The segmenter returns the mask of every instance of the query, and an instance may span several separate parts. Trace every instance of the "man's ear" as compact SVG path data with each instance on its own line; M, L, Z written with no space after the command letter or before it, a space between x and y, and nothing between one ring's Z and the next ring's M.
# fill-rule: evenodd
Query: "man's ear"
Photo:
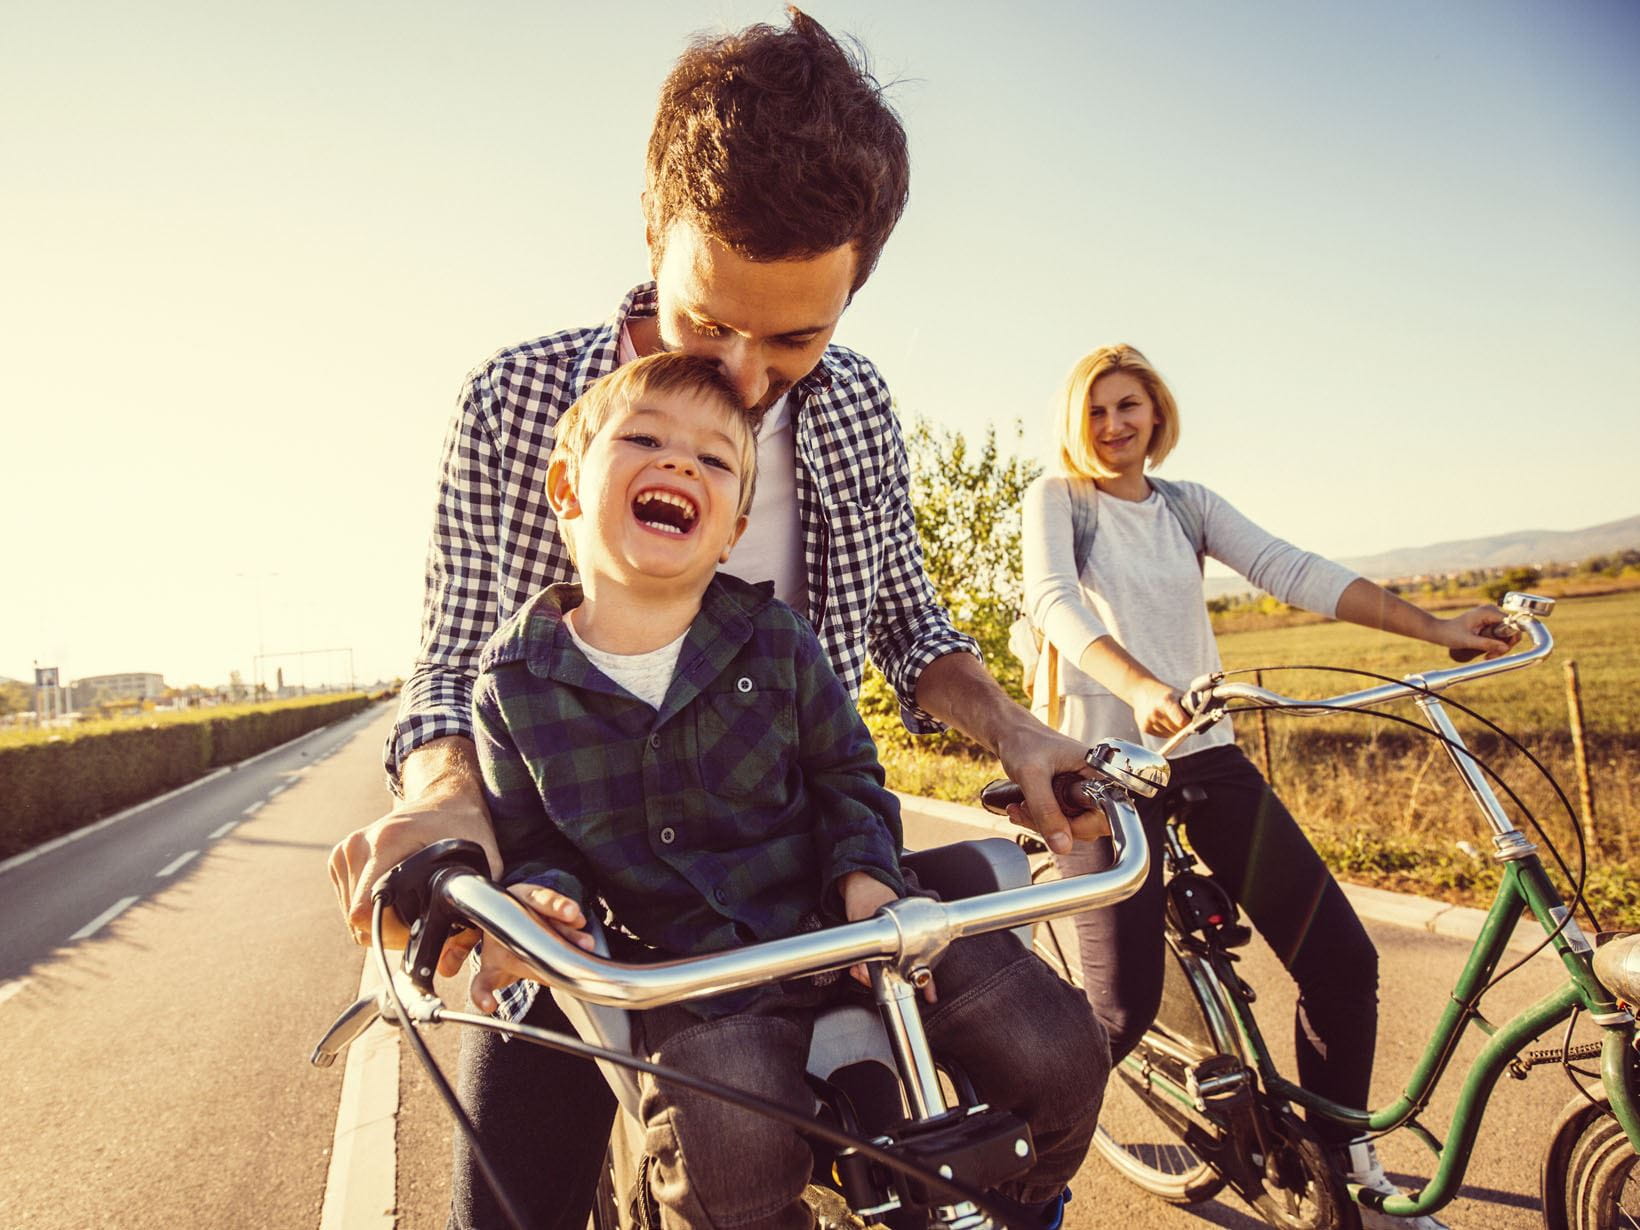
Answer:
M720 562L727 562L733 549L743 534L749 522L749 517L743 514L738 517L732 530L728 541L720 555Z
M571 519L580 515L581 511L567 461L562 456L554 459L549 463L546 481L546 495L555 515L560 520Z

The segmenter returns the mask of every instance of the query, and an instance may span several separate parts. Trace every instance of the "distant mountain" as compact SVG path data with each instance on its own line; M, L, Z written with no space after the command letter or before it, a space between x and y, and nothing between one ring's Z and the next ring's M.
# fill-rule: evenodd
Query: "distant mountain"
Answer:
M1338 562L1372 579L1386 580L1483 568L1579 561L1594 555L1640 547L1640 515L1573 531L1524 530L1481 538L1443 542L1420 547L1406 547L1374 555L1344 559ZM1249 587L1241 577L1209 577L1204 588L1209 596L1246 591Z
M1344 565L1374 579L1387 579L1470 569L1578 561L1594 555L1640 546L1640 515L1573 531L1526 530L1480 538L1439 543L1422 547L1404 548L1370 556L1341 560Z

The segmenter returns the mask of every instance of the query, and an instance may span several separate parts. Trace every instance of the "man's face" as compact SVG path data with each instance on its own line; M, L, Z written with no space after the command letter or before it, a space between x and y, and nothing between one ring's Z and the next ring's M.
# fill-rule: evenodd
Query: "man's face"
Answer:
M849 300L856 260L853 245L844 245L815 257L765 262L747 260L688 223L678 222L668 232L661 260L655 270L659 301L657 325L659 347L715 358L733 383L746 406L766 409L817 364Z

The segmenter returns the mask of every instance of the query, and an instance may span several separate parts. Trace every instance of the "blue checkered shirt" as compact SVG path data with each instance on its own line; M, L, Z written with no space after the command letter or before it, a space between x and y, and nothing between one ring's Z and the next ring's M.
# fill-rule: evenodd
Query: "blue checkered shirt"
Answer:
M536 592L576 575L545 496L544 479L557 419L592 381L616 369L620 329L626 320L656 315L656 292L652 282L634 289L604 325L559 333L502 351L470 375L445 443L434 527L427 562L421 649L415 668L403 688L397 723L384 752L389 779L396 789L402 760L424 742L450 735L472 737L471 697L480 649L496 628ZM798 498L812 626L848 695L857 697L867 651L898 695L907 729L928 734L942 727L915 704L916 685L928 663L953 652L979 653L974 640L956 631L927 580L910 504L907 456L885 383L869 360L835 344L792 390Z

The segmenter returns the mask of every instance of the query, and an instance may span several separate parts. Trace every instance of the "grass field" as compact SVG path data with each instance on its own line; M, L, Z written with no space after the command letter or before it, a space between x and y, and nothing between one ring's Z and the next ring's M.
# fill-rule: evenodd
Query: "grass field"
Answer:
M1475 905L1485 903L1498 879L1487 829L1440 745L1398 725L1364 715L1317 718L1272 715L1269 720L1271 776L1278 790L1341 877ZM1548 622L1557 646L1546 663L1461 688L1450 695L1495 721L1543 761L1577 808L1578 792L1569 732L1565 663L1578 663L1594 797L1594 842L1589 852L1588 897L1603 925L1640 927L1640 605L1640 592L1563 599ZM1240 631L1220 635L1220 649L1227 670L1265 668L1264 686L1296 697L1333 694L1359 686L1342 675L1271 669L1297 665L1352 667L1395 676L1448 666L1445 655L1427 645L1343 624L1327 623ZM893 787L968 803L997 770L994 762L954 748L935 750L885 738L882 755ZM1476 754L1503 775L1575 868L1577 826L1533 767L1473 720L1453 710L1453 718ZM1251 715L1236 720L1237 740L1257 763L1263 754L1258 723ZM1464 852L1460 841L1478 850L1479 857ZM1416 716L1410 704L1393 711Z

